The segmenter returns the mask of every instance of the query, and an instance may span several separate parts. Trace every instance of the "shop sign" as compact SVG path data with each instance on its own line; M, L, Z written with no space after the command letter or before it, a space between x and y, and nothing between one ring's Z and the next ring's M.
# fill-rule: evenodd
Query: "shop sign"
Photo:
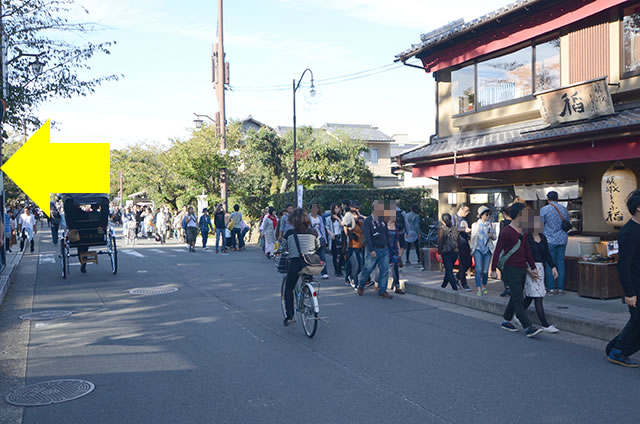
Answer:
M615 113L612 100L608 88L606 77L573 85L568 87L537 93L536 96L541 114L545 122L550 125L554 125L581 120L592 119L599 116L610 115Z
M606 224L615 228L622 227L631 217L626 206L626 199L629 194L637 188L637 178L634 172L620 163L616 163L609 168L604 174L601 181L603 217Z

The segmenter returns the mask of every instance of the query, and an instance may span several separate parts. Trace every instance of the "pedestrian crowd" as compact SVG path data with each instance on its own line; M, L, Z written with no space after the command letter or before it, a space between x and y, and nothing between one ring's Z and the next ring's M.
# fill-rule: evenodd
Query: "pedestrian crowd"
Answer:
M121 222L126 245L134 246L137 239L151 239L163 244L172 239L185 243L189 252L196 252L196 239L200 236L203 250L208 250L209 234L215 235L216 241L216 253L226 253L230 250L235 251L241 251L245 249L245 238L250 229L243 219L239 205L234 205L232 213L226 213L222 204L217 204L212 217L208 208L204 208L198 213L194 207L185 205L180 212L164 207L154 209L150 206L137 205L125 207L122 211L116 207L111 213L113 223Z
M361 203L356 200L346 200L339 204L331 204L327 211L318 203L309 204L308 211L300 208L294 210L293 205L289 205L278 215L272 206L266 208L260 220L260 244L266 257L281 260L286 257L288 262L280 267L281 271L287 273L286 300L289 318L285 322L285 326L293 318L292 293L300 271L304 266L300 259L300 254L315 253L323 260L324 266L320 273L321 279L329 279L328 258L330 254L334 275L344 279L344 283L362 296L366 287L378 286L377 293L380 298L390 299L394 296L388 292L388 277L391 272L393 291L398 294L405 294L400 284L399 269L404 266L403 255L406 251L406 263L410 263L411 247L415 250L416 262L420 262L420 217L418 205L412 206L408 213L399 208L395 200L378 200L373 202L371 216L364 216L361 212ZM299 251L294 241L296 236L301 247Z

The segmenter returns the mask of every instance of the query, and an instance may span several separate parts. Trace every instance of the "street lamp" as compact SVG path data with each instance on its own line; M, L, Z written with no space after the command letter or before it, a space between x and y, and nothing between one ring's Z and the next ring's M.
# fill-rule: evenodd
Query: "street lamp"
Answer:
M207 115L201 114L193 113L196 117L193 122L194 122L195 126L197 129L201 129L203 125L204 121L202 118L206 118L210 121L215 124L216 122L215 120Z
M314 84L313 72L308 68L303 71L303 72L296 84L296 79L293 79L293 141L294 175L294 187L296 207L300 207L298 194L297 173L297 144L296 121L296 93L300 87L302 80L307 72L310 72L311 84L309 92L305 96L305 100L310 103L316 100L317 94Z

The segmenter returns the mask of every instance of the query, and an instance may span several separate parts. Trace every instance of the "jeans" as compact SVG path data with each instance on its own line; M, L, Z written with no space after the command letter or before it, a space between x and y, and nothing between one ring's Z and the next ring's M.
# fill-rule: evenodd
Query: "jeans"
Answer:
M453 272L454 265L458 257L457 252L452 252L450 253L445 253L441 255L443 263L445 270L445 274L442 285L443 288L447 286L447 284L451 284L453 289L457 290L458 284L455 276Z
M51 230L53 242L55 244L57 244L58 240L58 236L59 226L58 224L51 224Z
M548 290L554 290L554 282L557 281L557 290L564 290L565 284L565 261L566 245L561 245L549 244L549 250L552 257L557 266L558 275L558 279L554 280L551 268L549 265L545 265L546 285Z
M630 317L627 323L620 333L620 334L610 341L607 350L608 352L611 348L620 349L622 356L631 356L640 350L640 311L638 307L634 308L629 306Z
M467 242L462 243L462 241L459 245L459 270L457 274L457 278L461 283L463 287L467 287L466 272L468 271L472 264L470 247Z
M378 287L378 294L381 295L387 290L389 267L389 261L388 250L387 246L382 248L375 248L376 257L374 259L371 255L371 250L368 248L365 249L365 261L364 268L359 278L359 287L364 288L364 283L369 280L370 275L377 265L379 270Z
M202 247L205 248L207 247L208 236L209 232L208 230L204 230L204 232L201 228L202 243Z
M316 254L317 253L323 262L325 262L325 265L321 273L321 275L328 275L328 270L326 264L326 248L322 247L321 247L317 250Z
M233 228L231 231L232 248L235 249L241 246L241 229L239 228ZM238 243L236 245L236 238Z
M219 250L220 240L221 242L223 251L225 248L225 229L221 228L216 228L215 233L216 231L216 252L220 251Z
M294 258L289 258L288 263L288 267L286 284L285 289L285 306L287 314L287 319L293 319L294 315L294 304L293 293L294 289L299 277L298 273L303 267L303 261L299 256Z
M482 286L486 286L488 281L488 274L491 258L491 252L483 253L475 251L473 256L475 261L475 279L476 287L479 288Z
M393 282L392 283L392 287L399 288L400 288L399 277L399 264L397 261L396 263L390 264L392 275Z
M358 285L358 274L362 271L363 265L362 248L349 248L347 252L347 261L348 267L347 276L351 276L351 278L356 286Z
M518 268L509 266L505 266L503 274L503 279L506 285L509 287L511 295L503 316L506 321L510 321L513 319L514 313L518 318L525 329L530 327L531 323L525 311L523 294L527 272L527 268Z
M248 227L244 227L246 228L242 229L238 237L239 237L239 248L242 249L245 247L245 237L249 230L249 228Z

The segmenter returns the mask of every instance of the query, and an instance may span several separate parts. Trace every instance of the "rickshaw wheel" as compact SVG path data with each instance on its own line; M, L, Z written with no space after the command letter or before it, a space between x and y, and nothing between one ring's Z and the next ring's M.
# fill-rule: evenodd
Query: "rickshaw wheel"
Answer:
M66 242L63 238L60 243L61 251L62 276L64 280L69 274L69 258L67 253L68 249L67 248Z
M111 261L112 274L116 275L117 271L118 264L117 257L117 251L116 240L113 234L112 233L109 237L110 242L109 253L109 254Z

